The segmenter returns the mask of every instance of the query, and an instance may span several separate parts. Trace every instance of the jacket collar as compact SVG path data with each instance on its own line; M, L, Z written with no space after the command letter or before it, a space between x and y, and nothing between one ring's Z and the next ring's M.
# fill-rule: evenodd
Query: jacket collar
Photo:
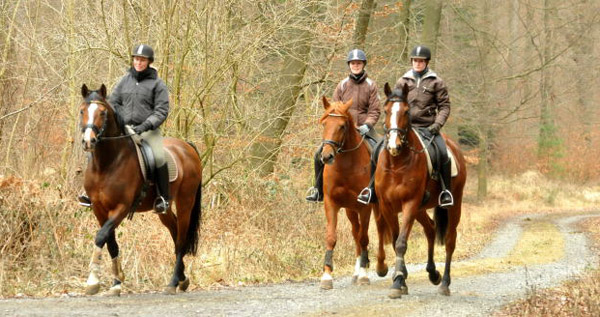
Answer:
M401 77L411 79L415 81L418 79L414 76L414 74L411 68ZM437 74L430 69L421 77L421 79L430 78L428 77L435 78L437 77Z

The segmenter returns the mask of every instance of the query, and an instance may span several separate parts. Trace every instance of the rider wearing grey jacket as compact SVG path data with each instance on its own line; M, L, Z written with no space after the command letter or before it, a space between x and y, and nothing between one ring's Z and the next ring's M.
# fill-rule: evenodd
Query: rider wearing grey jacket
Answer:
M130 126L134 132L142 137L151 147L156 165L157 198L154 205L155 213L165 213L169 208L169 202L170 198L168 172L162 141L162 136L159 128L166 119L169 112L169 96L167 86L158 76L156 69L149 67L154 60L154 50L148 45L140 44L135 47L132 53L132 66L115 87L109 99L111 105L119 115L126 126ZM80 195L79 200L83 205L89 205L89 198Z

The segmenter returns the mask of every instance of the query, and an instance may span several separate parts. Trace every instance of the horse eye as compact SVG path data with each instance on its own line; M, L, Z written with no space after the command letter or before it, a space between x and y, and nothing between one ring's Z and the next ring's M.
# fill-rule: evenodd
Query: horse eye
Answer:
M81 110L78 112L82 115L84 112L85 111Z

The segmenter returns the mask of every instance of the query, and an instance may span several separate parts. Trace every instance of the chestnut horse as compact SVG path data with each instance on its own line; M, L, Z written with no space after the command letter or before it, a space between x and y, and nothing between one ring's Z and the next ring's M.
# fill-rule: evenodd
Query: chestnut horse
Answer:
M96 294L100 287L98 276L100 269L101 252L105 244L112 259L113 284L109 291L109 295L120 295L121 287L124 277L119 256L119 249L115 236L115 230L129 213L152 210L155 197L154 186L147 187L139 164L134 142L130 136L124 132L124 128L118 115L107 101L106 88L103 84L99 90L92 91L84 84L81 89L83 100L80 106L80 119L83 149L91 154L84 176L84 187L92 203L92 208L101 228L96 234L94 251L90 265L90 273L87 283L86 293L90 295ZM189 279L185 276L183 257L188 254L195 254L197 249L201 216L201 192L202 170L199 154L193 145L174 138L163 138L166 151L172 153L177 167L177 177L170 186L171 196L176 205L177 215L170 209L164 214L159 215L160 221L168 228L175 245L176 262L171 280L164 291L169 294L175 294L177 289L184 292L189 285Z
M333 289L333 252L337 239L336 229L339 209L344 208L347 216L352 225L352 234L355 241L357 258L352 281L359 284L369 284L367 269L369 261L368 256L368 245L369 241L368 232L371 210L374 211L379 236L379 252L377 258L377 273L381 276L386 276L388 269L384 262L385 258L383 235L385 223L379 216L377 204L364 205L356 200L358 194L370 181L370 155L367 143L357 130L352 115L347 111L352 104L352 100L345 103L337 102L330 104L326 97L322 97L325 112L319 122L323 125L321 160L325 165L323 173L324 208L327 220L326 249L321 288L326 289Z
M460 220L463 191L466 180L466 168L464 158L457 144L445 135L442 135L456 161L458 175L452 178L451 189L454 199L454 205L446 209L438 207L437 198L441 190L439 182L429 176L426 156L423 147L411 125L407 100L408 89L406 85L400 90L391 91L390 86L386 82L384 89L387 99L384 108L385 112L386 142L385 149L380 153L375 175L375 189L379 200L380 212L385 219L395 244L396 260L392 289L389 297L398 298L409 292L406 285L407 271L404 260L409 235L415 220L422 224L428 243L428 256L426 269L430 280L435 286L440 283L440 274L436 269L433 256L435 240L445 245L446 253L444 273L439 291L444 295L450 295L449 285L451 281L450 274L452 256L455 248L457 232L456 228ZM435 208L433 221L425 210L430 208ZM398 215L402 211L402 224L400 228Z

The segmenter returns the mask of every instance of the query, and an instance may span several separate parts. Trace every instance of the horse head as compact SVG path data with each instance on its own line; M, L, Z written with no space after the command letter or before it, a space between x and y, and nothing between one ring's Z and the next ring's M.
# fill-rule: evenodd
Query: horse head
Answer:
M386 146L389 152L392 156L396 156L400 153L400 149L407 143L407 137L411 127L411 121L409 113L409 106L407 102L408 86L406 83L402 88L402 90L396 89L392 90L389 84L387 82L383 88L387 98L384 108L386 114L385 125L385 130L387 142Z
M323 147L321 153L321 161L326 164L332 164L336 154L342 152L347 133L351 130L356 130L351 116L348 110L352 104L352 99L345 103L337 102L330 104L327 98L323 96L323 104L325 111L319 122L324 126L322 137Z
M84 151L93 151L96 145L101 139L107 129L109 118L114 118L114 112L112 108L106 100L107 92L106 86L102 84L99 90L89 90L87 86L84 83L81 88L81 92L83 99L82 103L80 105L80 125L82 133L82 144Z

